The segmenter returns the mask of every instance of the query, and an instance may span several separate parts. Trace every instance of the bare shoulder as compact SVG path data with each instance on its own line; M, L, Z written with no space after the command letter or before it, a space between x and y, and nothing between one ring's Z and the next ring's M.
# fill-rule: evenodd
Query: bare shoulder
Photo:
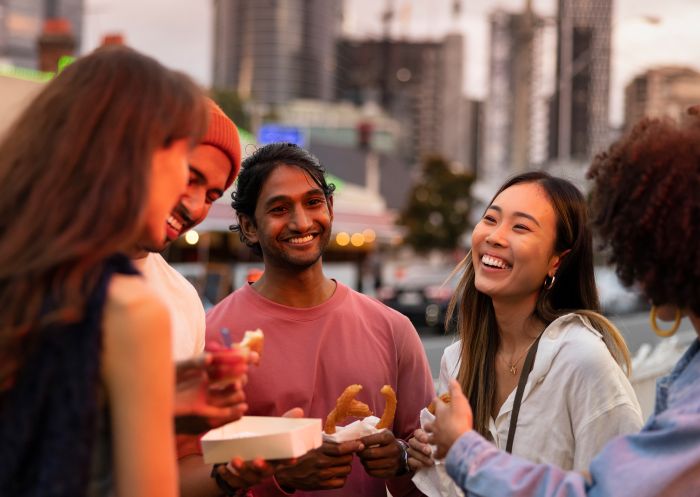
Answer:
M110 281L105 309L105 329L107 333L118 331L117 335L128 341L135 339L142 341L150 337L158 339L162 337L163 331L169 332L169 314L166 306L149 286L144 279L138 276L126 275L115 275Z

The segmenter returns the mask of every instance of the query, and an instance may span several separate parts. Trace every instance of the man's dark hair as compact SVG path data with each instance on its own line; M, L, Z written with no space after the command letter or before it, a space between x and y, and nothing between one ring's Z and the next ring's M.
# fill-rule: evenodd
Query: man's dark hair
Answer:
M255 226L256 221L254 215L256 204L263 186L269 176L275 168L281 165L295 166L307 173L322 190L326 198L330 198L336 185L327 183L325 175L326 170L317 158L306 150L291 143L271 143L260 148L242 162L240 173L238 177L236 190L232 194L232 206L239 220L242 215L247 216ZM261 256L262 252L259 244L250 242L242 232L239 222L230 226L231 230L239 233L240 239L254 251L257 255Z

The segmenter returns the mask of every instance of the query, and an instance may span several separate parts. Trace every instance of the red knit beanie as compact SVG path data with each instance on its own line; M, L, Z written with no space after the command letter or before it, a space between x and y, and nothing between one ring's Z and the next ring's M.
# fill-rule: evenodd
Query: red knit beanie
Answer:
M241 150L239 134L236 126L213 100L207 98L210 111L208 128L205 135L199 144L204 145L210 145L219 149L227 156L231 163L232 168L226 183L226 189L231 185L239 172L241 160Z

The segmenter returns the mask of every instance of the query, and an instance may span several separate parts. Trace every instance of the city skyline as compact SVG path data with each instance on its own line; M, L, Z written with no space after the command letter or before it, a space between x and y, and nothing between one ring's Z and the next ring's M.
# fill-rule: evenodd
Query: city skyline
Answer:
M166 65L183 70L207 87L212 83L213 37L213 4L209 2L194 2L186 0L151 0L147 2L132 0L85 0L85 17L82 48L89 51L99 44L102 34L118 31L123 32L129 45L158 58ZM623 118L624 86L633 78L651 67L662 65L688 65L699 70L700 32L697 28L697 20L700 16L700 2L693 0L666 0L662 5L654 0L616 0L613 11L613 25L610 117L614 125L621 125ZM488 13L498 7L510 10L522 10L526 0L464 0L459 23L451 19L452 0L427 1L423 0L395 0L396 15L391 35L422 39L438 39L453 29L465 34L465 94L471 98L484 98L486 94L488 48ZM380 17L386 3L375 0L345 0L344 32L352 36L380 37L382 32ZM533 7L539 15L554 16L556 0L533 0ZM644 17L660 20L655 24L647 23Z

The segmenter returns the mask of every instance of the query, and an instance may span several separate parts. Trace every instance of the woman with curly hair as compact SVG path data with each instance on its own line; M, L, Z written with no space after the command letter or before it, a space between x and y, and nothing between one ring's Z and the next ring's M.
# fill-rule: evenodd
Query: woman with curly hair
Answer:
M0 142L0 420L0 495L66 497L101 495L131 496L176 496L177 490L173 418L174 402L174 373L171 351L169 313L131 264L126 254L135 245L160 242L166 236L166 221L187 186L189 152L206 130L207 110L203 94L188 77L164 68L157 61L124 47L106 47L74 62L46 85Z
M700 122L696 121L680 126L669 121L645 119L620 141L595 158L588 174L594 183L592 199L593 223L611 250L611 259L624 283L638 283L655 306L652 315L653 327L664 335L674 331L683 315L688 317L696 332L700 335L700 157ZM700 342L696 339L668 376L658 382L655 411L639 433L615 438L593 459L587 471L579 473L544 464L537 465L499 451L473 430L471 409L457 382L451 382L452 403L438 405L436 421L429 429L439 457L447 456L446 471L468 495L498 497L577 497L581 496L632 497L684 497L700 493ZM676 318L671 330L659 330L657 318Z

